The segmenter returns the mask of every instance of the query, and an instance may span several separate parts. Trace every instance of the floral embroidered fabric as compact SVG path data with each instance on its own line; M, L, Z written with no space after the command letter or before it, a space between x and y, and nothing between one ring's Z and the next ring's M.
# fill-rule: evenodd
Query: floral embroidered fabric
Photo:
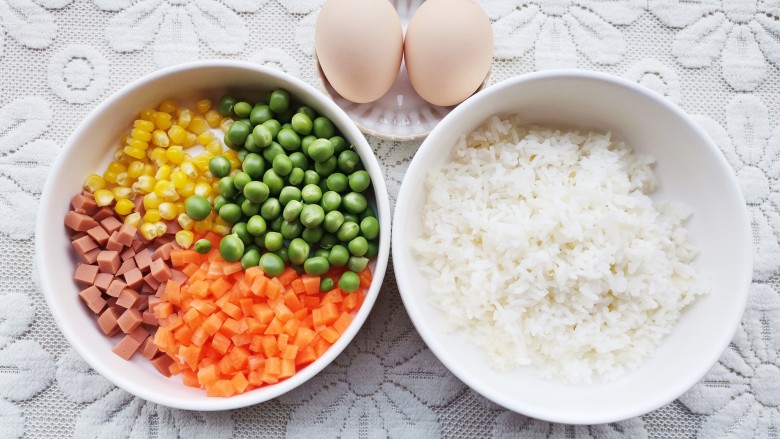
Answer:
M358 337L333 364L303 386L269 403L230 412L199 413L168 409L133 397L100 377L70 349L53 322L37 285L33 254L35 211L48 169L74 128L94 106L124 84L161 67L198 59L240 59L277 68L317 86L312 56L314 25L323 0L0 0L0 304L0 438L121 438L370 437L417 438L461 437L606 438L778 438L780 432L780 150L780 0L478 0L493 23L496 50L490 83L530 71L554 68L584 68L623 76L665 96L693 115L720 147L739 178L752 219L755 254L754 278L747 310L733 342L706 377L678 400L645 416L610 425L580 426L555 425L506 411L469 390L437 361L415 332L400 301L392 269L388 271L379 301ZM368 137L384 171L393 204L406 169L420 142L392 142Z

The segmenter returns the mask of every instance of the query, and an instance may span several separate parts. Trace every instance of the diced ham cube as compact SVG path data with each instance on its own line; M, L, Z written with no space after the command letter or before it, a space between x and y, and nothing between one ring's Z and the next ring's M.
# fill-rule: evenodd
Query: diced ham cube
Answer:
M73 230L80 232L85 232L94 227L98 224L93 218L87 215L73 211L70 211L66 214L64 222L65 226Z
M81 194L76 194L71 199L71 205L74 211L91 216L95 214L98 209L98 207L93 197L91 197Z
M97 262L101 272L115 274L121 265L119 253L117 251L105 250L98 255Z
M130 308L125 310L122 314L117 320L117 322L122 332L126 333L130 333L134 331L142 324L143 320L141 313L137 309L133 308Z
M144 274L148 272L152 262L152 257L149 252L145 249L141 249L141 250L137 252L134 258L137 266Z
M97 244L101 246L105 246L110 236L101 226L96 226L86 232Z
M125 288L120 294L117 300L117 305L127 309L136 307L140 299L139 293L134 290L129 288Z
M162 282L166 282L170 279L171 275L171 270L169 266L161 259L157 259L153 261L151 268L151 274L157 281Z
M119 230L119 234L117 238L117 241L124 246L131 246L137 230L136 227L131 224L123 224Z
M101 222L105 219L110 217L114 217L114 212L112 208L107 206L103 206L105 207L100 207L93 216L93 217L96 221Z
M138 350L142 343L142 341L139 341L130 334L126 334L112 349L113 352L122 358L126 360L130 360L135 352Z
M114 279L114 275L107 273L98 273L95 280L94 285L103 292L107 291L107 290Z
M79 295L84 302L90 310L96 314L100 313L105 306L107 302L102 298L102 294L98 288L93 285L81 291Z
M117 321L120 315L120 311L113 307L110 307L103 312L98 319L98 324L104 334L108 336L112 336L116 334L120 331Z
M79 264L76 269L74 275L74 280L79 283L85 286L92 286L98 273L99 268L95 265Z
M129 258L123 262L116 274L118 276L124 275L127 272L132 269L136 269L136 265L135 262L133 258Z
M129 287L134 288L140 287L140 285L143 280L143 274L138 268L134 268L126 272L125 272L123 276L125 281Z
M122 223L118 219L112 215L112 216L104 218L100 223L101 225L110 235L117 231L122 227Z
M153 337L148 337L144 342L140 348L142 355L146 358L150 360L154 358L159 351L158 347L156 345L153 340Z
M163 354L155 358L151 361L155 368L162 374L167 377L171 377L171 373L169 369L173 362L173 361L167 354Z
M98 247L98 244L89 236L85 235L83 237L76 239L71 242L72 246L77 253L77 254L82 255Z

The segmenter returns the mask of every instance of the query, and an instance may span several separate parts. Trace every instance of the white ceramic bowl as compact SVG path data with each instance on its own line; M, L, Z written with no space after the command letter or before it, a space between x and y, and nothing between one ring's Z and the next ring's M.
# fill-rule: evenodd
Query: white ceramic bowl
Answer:
M683 111L655 93L623 79L604 74L580 71L551 71L522 75L483 90L453 110L429 135L412 161L402 184L395 208L393 236L394 269L405 306L415 326L429 347L449 370L480 394L509 409L533 417L554 422L585 424L607 423L641 415L672 401L702 378L717 360L730 341L743 313L752 273L752 241L746 207L733 172L713 142ZM695 213L687 224L691 241L701 251L695 262L698 269L713 278L710 295L698 298L684 313L672 332L638 369L613 382L571 385L538 377L530 366L499 374L488 367L482 351L467 343L461 334L443 332L439 312L428 303L428 287L409 245L419 234L421 212L426 194L421 188L428 169L441 167L460 135L470 132L493 114L520 114L525 122L603 131L609 130L637 151L652 154L657 160L655 171L660 183L653 200L677 200L690 205Z
M121 388L144 399L171 407L194 410L223 410L247 406L274 398L302 384L334 360L353 338L366 319L377 297L385 272L389 255L390 237L390 208L384 178L372 150L359 130L344 112L319 91L297 79L275 70L243 62L213 61L187 64L157 71L126 86L103 102L89 114L70 137L51 170L41 198L36 233L36 255L42 289L52 314L62 333L79 354L99 373ZM112 341L99 331L96 320L79 299L77 287L72 279L76 261L63 225L70 198L80 190L84 179L88 174L105 168L121 134L126 131L141 110L156 105L166 97L189 99L205 95L218 99L222 93L231 92L238 96L264 96L264 91L280 87L286 89L296 98L332 120L348 141L353 143L373 181L378 218L381 226L379 254L373 266L374 280L368 291L366 299L346 331L324 355L285 381L228 398L207 397L204 391L183 385L179 376L167 378L158 373L147 360L137 355L130 361L125 361L111 352Z

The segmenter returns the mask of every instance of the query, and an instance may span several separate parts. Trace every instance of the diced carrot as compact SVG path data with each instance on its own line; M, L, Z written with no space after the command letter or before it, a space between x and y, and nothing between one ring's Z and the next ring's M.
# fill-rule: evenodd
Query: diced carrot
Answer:
M155 317L159 319L169 317L174 311L173 304L169 302L159 302L154 308L154 313Z
M263 297L267 295L267 289L269 282L268 278L264 276L257 276L251 284L250 286L250 290L254 295Z
M187 265L179 269L190 278L189 277L199 270L199 266L196 264L187 264Z
M320 303L322 305L330 303L339 303L343 301L342 291L338 288L334 288L323 296Z
M314 346L314 349L317 356L318 357L322 356L332 344L321 338L321 339L316 342Z
M188 279L188 283L191 285L195 283L195 282L202 281L207 279L207 275L206 271L202 268L198 268Z
M331 327L324 327L326 328L319 332L319 335L329 343L333 343L339 338L340 334L338 331Z
M295 312L294 315L294 319L302 320L309 315L310 309L308 308L301 308L301 309Z
M301 348L307 347L316 336L316 333L312 330L306 327L300 327L295 336L293 342L293 344Z
M203 323L203 328L208 335L214 335L221 327L223 323L217 314L212 314L208 317L207 317Z
M281 359L281 368L280 372L278 376L280 379L285 378L291 377L295 374L296 370L295 364L293 359Z
M207 396L214 397L229 397L235 394L236 390L230 380L222 379L209 384L205 386L206 388Z
M243 270L243 268L240 262L233 262L235 263L230 263L226 264L222 267L224 276L225 275L230 275L239 271Z
M190 344L193 331L190 327L186 325L182 325L181 327L177 328L174 332L174 339L182 344L188 345Z
M302 349L298 349L298 353L296 354L295 363L296 365L300 365L310 363L314 361L317 357L313 347L308 346Z
M292 281L290 285L295 293L298 294L305 292L305 288L302 279L298 278L297 278Z
M206 385L214 382L219 379L219 375L215 364L212 364L201 368L197 373L197 378L198 382L202 385Z
M287 321L284 325L282 329L283 333L289 336L295 336L300 326L300 321L296 317Z
M278 317L274 317L268 325L268 326L264 332L264 334L268 335L272 335L281 334L283 329L283 325L281 321Z
M368 288L370 285L372 281L372 274L370 270L367 266L364 270L359 273L358 274L360 281L360 287L363 288Z
M267 326L261 323L256 319L252 317L246 317L244 321L247 323L247 334L253 335L256 334L262 334Z
M245 346L250 344L253 337L252 335L245 332L241 332L243 333L238 333L232 336L231 340L235 346Z
M218 352L223 355L227 352L231 344L231 340L219 332L218 332L213 335L211 343L211 347L215 349Z
M218 372L222 375L229 375L235 372L235 370L232 365L232 363L227 355L224 355L217 363Z
M256 318L262 323L266 324L270 322L274 317L274 312L267 303L258 303L253 305L252 310L252 315Z
M221 306L222 311L234 319L238 319L242 317L242 312L240 307L231 302L228 302Z
M263 348L262 343L263 337L258 335L254 335L251 340L250 342L249 349L253 352L259 353L263 351Z
M262 367L264 367L265 359L263 356L259 355L253 355L249 357L248 362L248 368L251 370L256 370Z
M197 377L196 373L190 370L184 370L181 372L183 384L192 387L201 387Z
M248 382L252 385L258 386L262 386L267 383L265 383L262 378L263 374L263 371L259 370L253 370L249 373L248 378ZM264 362L263 364L263 369L264 367Z
M154 342L157 347L166 352L173 346L173 336L171 330L165 327L157 328L154 338Z
M220 332L227 337L231 337L239 332L241 327L241 322L232 318L227 318L222 325Z
M199 263L201 257L198 253L193 250L176 249L176 250L171 251L171 261L174 266L181 266L185 265L189 263Z
M281 371L281 361L279 357L271 357L266 359L265 366L264 370L265 374L277 375L278 376Z
M189 310L185 312L182 318L187 325L192 329L200 327L202 323L203 319L200 313L194 308L190 308Z
M252 298L244 298L239 300L239 304L242 312L244 316L251 316L252 314L252 306L254 302Z
M219 277L212 282L208 288L208 291L212 293L216 297L221 297L232 285L223 278L224 277Z
M276 299L284 288L282 284L278 281L279 280L275 278L268 281L266 288L266 296L271 300Z
M309 309L313 309L319 306L320 304L320 297L318 296L304 296L303 299L303 303L304 307Z
M255 266L248 268L245 272L245 278L247 282L251 285L259 275L264 277L264 274L262 270L259 266Z
M284 303L289 310L293 312L300 310L303 306L298 296L295 291L291 289L284 293L283 297Z
M276 338L272 336L263 336L261 342L263 349L263 353L269 358L278 355L278 346Z
M275 315L282 323L285 322L293 317L292 311L286 306L282 297L281 296L274 299L270 299L268 303Z
M286 334L280 334L277 338L277 348L279 352L284 352L287 346L288 346L289 336Z
M171 375L177 375L181 373L182 369L180 365L176 362L173 362L169 367L169 371Z
M312 309L312 314L313 322L314 326L328 325L336 321L339 316L338 307L333 303L327 303L313 310Z
M200 347L208 340L209 336L206 332L202 325L194 330L192 335L191 340L192 345Z
M249 383L245 376L242 372L237 372L230 381L237 393L243 393L246 389Z
M349 312L354 310L358 307L359 293L354 293L350 294L347 294L344 298L341 305L343 310Z
M205 300L193 300L190 305L194 309L195 309L204 316L208 316L215 312L217 308L211 301Z
M181 284L173 280L169 280L166 284L164 293L163 300L170 302L174 305L178 306L180 304L181 296Z
M199 298L206 298L209 292L209 283L204 280L198 280L190 284L190 292L194 297Z
M289 286L292 281L298 277L297 272L292 268L288 266L284 270L280 275L275 278L285 287Z
M304 285L305 292L310 295L312 295L320 293L320 284L321 280L319 276L303 275L301 279Z
M238 370L242 370L246 367L249 356L248 350L240 346L235 346L229 350L228 356L234 369Z
M333 328L340 334L344 333L351 322L352 318L350 314L346 312L342 312L337 320L333 324Z

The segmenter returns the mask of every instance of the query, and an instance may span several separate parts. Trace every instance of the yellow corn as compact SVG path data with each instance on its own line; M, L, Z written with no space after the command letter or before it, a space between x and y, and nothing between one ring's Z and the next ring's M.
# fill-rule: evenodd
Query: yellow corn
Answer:
M211 194L212 190L211 185L205 182L200 181L195 184L194 193L208 198Z
M170 202L162 202L158 208L160 217L166 220L172 220L176 218L178 214L176 206Z
M152 132L152 143L157 146L166 148L170 145L170 140L166 132L162 130L157 129Z
M101 189L94 192L94 197L97 205L102 207L103 206L108 206L114 201L115 197L112 191L107 189Z
M144 165L142 175L153 176L157 173L154 167L149 163L144 163Z
M138 179L132 186L133 189L137 191L142 193L147 194L153 191L155 187L156 181L153 176L143 175L138 178Z
M214 155L218 155L222 153L222 144L219 140L213 139L207 144L205 144L205 150Z
M173 184L173 183L168 180L157 180L154 188L154 192L158 197L163 198L168 198L176 195L176 189Z
M175 145L170 147L166 150L166 154L168 161L174 164L179 164L184 160L184 155L182 147L177 145Z
M133 122L133 127L145 131L151 132L154 128L154 124L148 120L140 119L138 119Z
M117 174L113 172L108 170L104 172L103 177L106 183L115 184L113 183L116 183Z
M186 136L186 131L181 127L177 125L172 125L168 131L168 135L171 141L175 144L181 144L181 142L185 140Z
M136 148L129 146L125 146L123 150L125 154L126 154L131 157L137 159L142 159L144 158L146 154L144 149Z
M211 108L211 101L207 99L203 99L196 102L196 108L200 113L204 114L210 110Z
M167 225L165 222L159 221L155 224L157 230L158 236L162 236L163 235L167 232Z
M207 151L204 151L200 156L193 158L193 162L196 166L201 174L205 174L209 169L209 161L214 155Z
M175 240L177 244L183 248L189 248L192 244L194 240L194 233L186 230L182 230L175 233Z
M186 174L182 170L177 169L171 173L170 179L176 189L180 189L184 187L186 183L188 178Z
M155 175L155 179L158 180L168 180L170 177L172 171L170 166L164 164L159 166Z
M204 131L197 136L197 142L200 144L205 146L215 139L215 138L214 134L210 131Z
M167 113L172 113L177 110L177 105L174 100L170 99L165 99L160 105L158 109L159 111Z
M208 125L205 120L201 117L196 116L192 118L187 128L191 132L199 136L207 131Z
M134 138L129 138L126 143L126 146L137 149L144 150L148 149L148 143L149 142Z
M177 214L185 213L186 212L185 205L184 201L178 201L174 203L173 203L175 207Z
M98 190L103 189L106 185L106 183L102 176L95 174L90 174L85 180L83 187L86 190L93 193Z
M146 194L143 199L143 205L146 210L158 208L162 201L160 197L156 195L153 191L152 193Z
M194 225L194 230L198 233L205 233L211 230L213 225L211 215L205 219L201 221L196 221Z
M234 122L232 118L228 117L223 117L225 118L222 118L219 124L220 129L224 132L226 132L232 124Z
M216 224L212 225L211 231L215 233L223 236L228 234L231 232L231 228L228 226L219 224Z
M193 162L189 160L184 160L180 165L180 169L191 179L196 179L199 173L196 166Z
M144 167L144 163L136 160L131 162L128 166L128 176L134 179L139 177L143 173Z
M147 209L143 217L143 221L146 223L155 223L161 220L161 216L159 210L157 209Z
M207 123L211 128L215 128L219 127L221 122L222 118L221 114L217 111L212 109L208 111L204 114L205 119Z
M142 130L137 128L136 128L131 131L131 136L132 138L146 142L150 141L152 137L151 132Z
M111 190L117 200L122 199L128 199L133 198L134 194L132 189L128 187L118 186L111 189Z
M132 180L129 176L127 172L120 172L116 177L116 183L121 186L127 188L131 186Z
M158 235L158 229L154 223L144 222L140 227L140 234L144 239L149 240L155 239Z
M155 124L158 129L163 130L167 130L171 127L172 123L172 118L170 114L163 112L157 112L155 115Z
M179 110L177 124L178 125L186 130L190 124L192 120L193 116L192 112L188 109L187 108Z
M130 224L137 228L141 226L141 216L139 212L133 212L125 217L124 223L126 224Z
M194 133L190 132L186 132L185 138L184 139L181 143L184 148L189 148L193 146L197 143L197 137Z
M183 212L178 215L177 220L182 229L187 230L191 230L193 227L195 222L185 213L184 214Z
M150 160L152 160L158 167L161 166L168 161L165 148L157 147L152 149L149 155Z
M107 170L112 172L116 174L123 172L125 172L127 169L125 165L121 163L116 161L113 161L108 165Z
M124 148L120 147L114 150L114 154L113 154L115 162L116 161L123 161L127 158L126 153L125 155L123 149ZM124 143L126 142L121 142Z
M133 202L128 199L118 199L114 209L118 215L127 215L131 213L135 207Z
M179 189L178 190L179 195L183 197L188 197L194 194L195 184L196 183L192 180L187 180L187 181L183 187Z
M142 111L140 115L140 119L148 121L154 121L155 115L156 112L152 109L147 109L143 111Z

